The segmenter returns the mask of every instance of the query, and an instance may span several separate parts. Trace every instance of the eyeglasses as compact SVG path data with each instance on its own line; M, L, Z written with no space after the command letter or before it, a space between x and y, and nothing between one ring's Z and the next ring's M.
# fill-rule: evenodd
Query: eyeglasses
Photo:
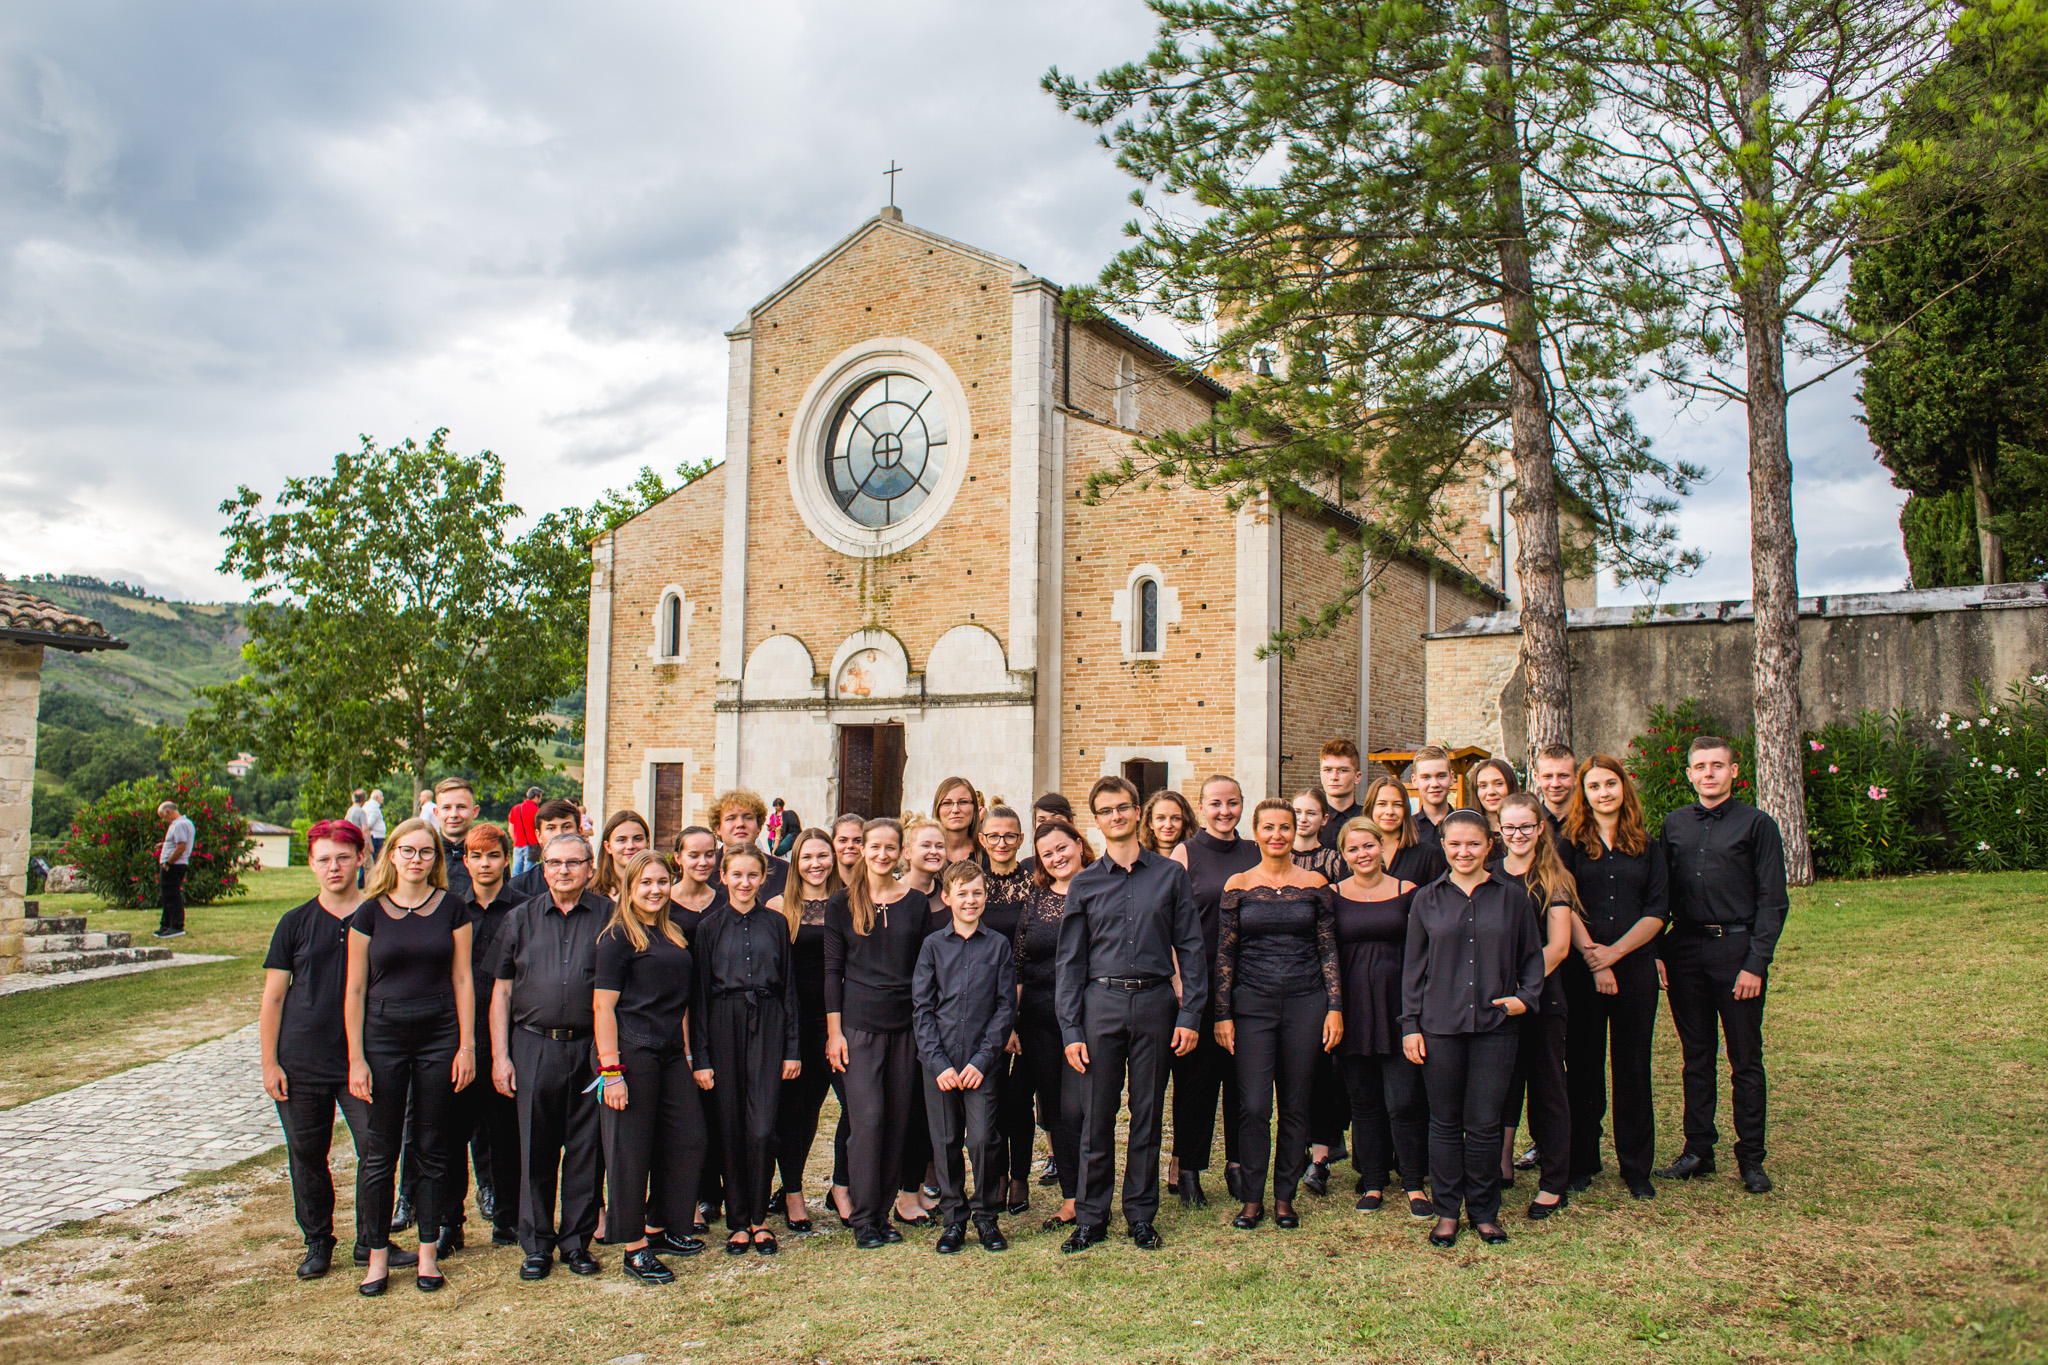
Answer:
M1127 801L1108 808L1096 808L1093 812L1097 818L1112 816L1134 814L1139 808Z
M949 798L938 803L938 808L942 810L949 809L972 809L976 803L970 798Z
M1022 838L1021 832L1002 833L985 831L983 836L989 843L1020 843Z
M567 860L547 859L542 866L548 871L565 871L589 865L590 859L577 859Z
M1525 837L1532 836L1538 831L1539 826L1535 824L1510 824L1504 823L1499 826L1501 834L1510 837Z
M422 848L407 846L393 847L392 852L394 859L402 861L413 861L430 859L435 856L435 851L432 847Z

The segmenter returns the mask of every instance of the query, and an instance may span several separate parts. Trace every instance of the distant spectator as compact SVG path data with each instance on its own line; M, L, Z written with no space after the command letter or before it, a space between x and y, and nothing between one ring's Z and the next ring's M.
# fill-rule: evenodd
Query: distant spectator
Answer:
M530 866L537 865L540 859L540 843L536 822L539 801L543 794L539 787L528 787L522 801L512 807L508 815L508 820L514 845L512 876L516 877Z
M364 847L369 847L370 817L366 808L366 792L362 789L355 789L352 793L352 803L344 818L364 835ZM367 861L359 857L357 861L356 876L357 890L363 889Z
M159 928L154 936L161 939L185 935L183 886L196 839L196 832L193 822L181 814L173 802L165 801L158 808L158 815L169 820L159 851L161 912Z
M430 825L435 822L435 808L436 802L434 792L427 790L421 790L417 796L418 817Z
M387 827L383 811L384 794L379 790L371 790L365 805L365 811L369 821L367 831L370 841L372 862L380 854L387 835Z
M779 812L780 823L772 837L771 852L779 858L787 861L803 828L801 817L792 810L784 809Z
M781 833L785 801L778 797L772 801L770 814L768 815L765 827L765 832L771 848L778 839Z

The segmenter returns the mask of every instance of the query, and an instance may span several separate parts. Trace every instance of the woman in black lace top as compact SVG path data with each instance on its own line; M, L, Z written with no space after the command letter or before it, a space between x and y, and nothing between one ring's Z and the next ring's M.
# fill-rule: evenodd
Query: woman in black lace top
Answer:
M785 1220L793 1232L810 1232L813 1226L803 1193L803 1170L816 1135L823 1099L837 1075L825 1060L824 931L825 909L832 895L843 887L830 834L821 828L803 830L791 846L785 885L767 903L789 920L798 1009L802 1069L796 1079L783 1082L779 1099L777 1123L777 1157L782 1187L777 1194ZM845 1213L851 1206L840 1201L843 1191L834 1189L831 1196Z
M1291 798L1297 827L1291 856L1296 865L1323 877L1326 882L1333 884L1345 875L1344 864L1336 849L1324 847L1321 838L1327 811L1322 798L1317 791L1305 790Z
M1295 815L1290 803L1269 797L1254 808L1254 837L1262 854L1259 865L1226 881L1221 905L1215 1035L1235 1057L1240 1111L1240 1196L1245 1201L1232 1226L1250 1230L1262 1221L1266 1169L1272 1146L1269 1136L1278 1092L1278 1155L1274 1163L1275 1224L1286 1229L1300 1226L1293 1201L1307 1162L1311 1085L1318 1053L1336 1048L1344 1033L1334 907L1324 878L1294 865Z
M1081 1094L1080 1077L1067 1063L1054 1007L1054 958L1070 880L1093 860L1088 846L1068 819L1049 815L1036 827L1033 895L1022 909L1013 937L1020 1006L1014 1033L1019 1047L1017 1073L1029 1087L1027 1099L1038 1098L1052 1118L1050 1138L1063 1201L1058 1215L1045 1223L1048 1230L1072 1225L1078 1178Z

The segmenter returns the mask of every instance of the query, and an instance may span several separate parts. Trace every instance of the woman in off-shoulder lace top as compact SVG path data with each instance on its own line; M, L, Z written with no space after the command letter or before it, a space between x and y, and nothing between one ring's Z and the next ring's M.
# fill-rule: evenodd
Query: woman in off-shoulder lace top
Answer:
M1312 1084L1319 1052L1335 1047L1343 1034L1342 987L1338 959L1334 902L1322 877L1294 865L1295 813L1287 801L1267 800L1254 809L1254 837L1262 853L1260 866L1230 878L1222 895L1217 973L1217 1038L1235 1056L1239 1099L1239 1193L1245 1204L1232 1226L1250 1230L1262 1220L1266 1170L1272 1159L1276 1226L1298 1227L1294 1199L1307 1165ZM1269 1137L1278 1097L1277 1157Z

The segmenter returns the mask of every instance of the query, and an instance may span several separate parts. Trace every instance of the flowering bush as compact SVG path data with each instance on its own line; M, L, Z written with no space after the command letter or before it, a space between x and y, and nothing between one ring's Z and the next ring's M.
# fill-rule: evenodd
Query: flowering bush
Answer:
M1945 799L1946 822L1963 864L1983 870L2048 867L2048 729L2048 671L2012 683L2003 699L1996 700L1980 685L1973 687L1976 715L1939 715L1935 729L1955 746Z
M183 890L188 904L205 905L225 897L247 894L236 867L256 846L245 817L234 809L227 791L207 785L191 770L178 770L170 779L148 776L114 786L99 800L79 810L61 857L84 871L90 891L111 905L124 908L153 907L159 903L159 851L168 821L157 814L158 805L169 799L193 822L196 837Z
M1805 737L1805 804L1811 850L1820 875L1842 877L1893 875L1927 867L1942 841L1927 830L1940 776L1932 753L1908 733L1909 714L1901 710L1888 716L1868 710L1852 722L1833 724Z
M1728 739L1734 748L1739 771L1734 797L1749 803L1755 799L1748 774L1752 771L1753 736L1731 734L1717 719L1704 711L1696 700L1687 697L1674 707L1652 706L1649 732L1631 739L1625 761L1636 784L1647 825L1653 835L1660 831L1664 815L1693 801L1696 796L1687 777L1687 749L1700 734L1716 734Z

